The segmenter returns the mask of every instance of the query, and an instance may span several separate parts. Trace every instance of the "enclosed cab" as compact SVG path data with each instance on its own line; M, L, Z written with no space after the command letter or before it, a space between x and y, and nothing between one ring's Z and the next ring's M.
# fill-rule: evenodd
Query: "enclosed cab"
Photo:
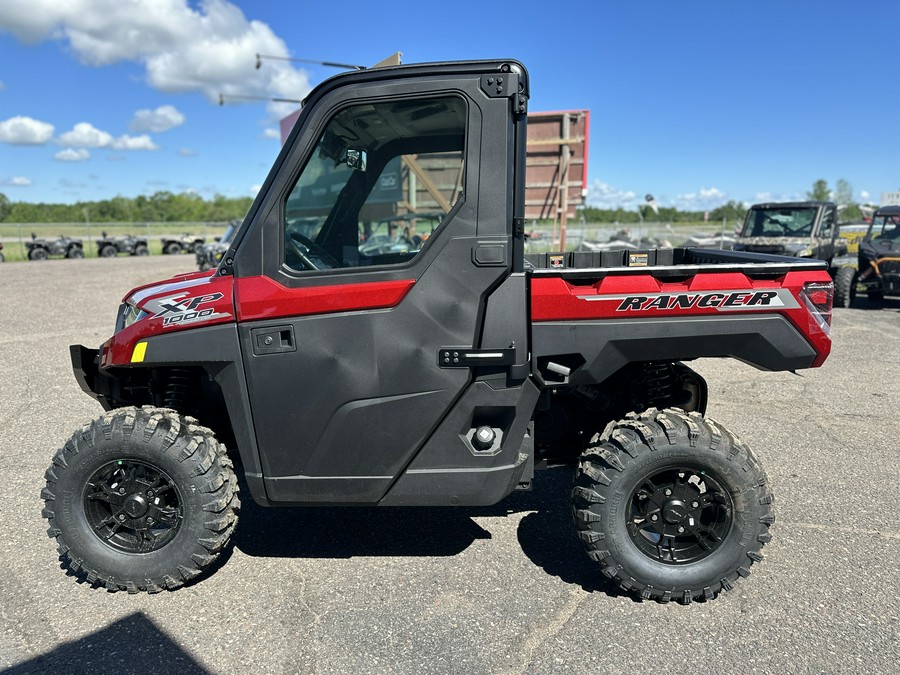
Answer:
M805 201L756 204L751 207L746 214L738 241L734 246L734 250L819 259L824 260L831 266L833 259L847 253L847 243L841 238L837 220L837 208L834 203L821 201Z

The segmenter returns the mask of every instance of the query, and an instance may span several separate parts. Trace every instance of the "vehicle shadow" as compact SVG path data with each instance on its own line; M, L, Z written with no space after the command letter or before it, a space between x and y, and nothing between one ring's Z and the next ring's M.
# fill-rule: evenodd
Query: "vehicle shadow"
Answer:
M0 670L0 675L21 675L37 673L140 672L152 672L159 675L208 675L208 671L142 612L136 612L79 639L63 642L53 649L22 663ZM143 651L148 650L152 644L153 665L138 665Z
M533 491L514 493L496 505L485 507L322 507L264 508L256 505L245 490L238 524L233 539L234 546L247 555L255 557L332 558L398 556L446 557L458 555L477 540L493 538L491 532L473 518L502 518L524 512L516 533L523 553L548 574L590 592L600 591L619 597L620 592L606 580L586 554L576 535L571 513L570 495L572 476L572 467L560 467L536 473Z

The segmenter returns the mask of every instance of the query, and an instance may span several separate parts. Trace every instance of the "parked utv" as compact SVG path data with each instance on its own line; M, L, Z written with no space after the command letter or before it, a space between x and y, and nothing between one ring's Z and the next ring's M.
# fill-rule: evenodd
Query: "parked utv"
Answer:
M184 235L177 237L164 237L161 242L162 248L162 253L168 255L175 255L184 253L197 254L206 242L204 238L185 233Z
M127 235L110 237L104 230L102 236L97 242L98 250L98 256L107 258L116 256L120 253L126 253L133 256L145 256L149 254L148 241L146 237L142 237L131 235Z
M196 260L199 270L204 272L218 266L234 235L241 222L238 220L230 223L224 234L220 237L216 237L214 242L208 244L204 244L195 251Z
M869 300L880 301L886 296L900 296L900 206L883 206L876 211L863 240L859 243L858 256L858 281L865 289Z
M732 357L767 371L819 367L829 355L832 285L824 261L701 249L663 249L545 253L524 255L528 77L521 63L503 60L376 68L338 75L314 88L275 164L214 273L193 273L134 289L123 298L112 337L99 347L70 346L75 379L107 412L75 432L56 453L45 475L44 514L64 565L90 582L133 593L175 589L210 567L226 546L237 520L237 471L243 475L251 497L262 506L336 505L473 507L497 503L515 490L529 490L540 468L562 464L574 467L571 501L577 535L609 582L644 599L684 602L712 599L749 574L771 536L773 492L758 458L739 437L705 415L708 385L684 362L703 357ZM387 217L441 210L440 223L421 245L367 249L365 233Z
M60 257L74 259L84 258L83 244L81 239L71 237L63 235L53 240L38 237L36 233L31 233L31 241L26 241L25 245L27 249L27 259L34 261L39 261L54 257Z
M738 241L733 246L734 250L819 259L826 262L835 283L834 306L848 307L855 292L852 278L854 271L840 262L847 256L848 246L847 240L841 236L837 221L837 206L832 202L814 201L757 204L748 209Z

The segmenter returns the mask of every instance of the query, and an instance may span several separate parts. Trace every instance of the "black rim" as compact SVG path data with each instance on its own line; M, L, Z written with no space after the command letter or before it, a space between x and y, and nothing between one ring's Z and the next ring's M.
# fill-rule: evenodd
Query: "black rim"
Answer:
M629 497L630 509L627 527L630 538L640 551L652 559L666 564L681 565L696 562L707 557L719 548L732 528L733 503L729 494L708 470L684 467L675 467L660 470L642 479Z
M147 553L158 550L168 544L175 536L183 519L182 501L174 481L164 472L149 464L134 460L118 460L105 465L93 474L86 487L84 495L85 513L92 530L104 543L115 549L131 553Z

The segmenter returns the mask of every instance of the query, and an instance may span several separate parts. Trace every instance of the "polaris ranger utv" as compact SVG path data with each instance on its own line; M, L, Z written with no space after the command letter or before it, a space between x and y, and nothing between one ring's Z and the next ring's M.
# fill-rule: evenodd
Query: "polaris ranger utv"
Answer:
M682 361L703 357L735 357L767 371L819 367L829 354L832 282L822 261L698 249L611 251L524 256L524 190L528 77L516 61L484 61L389 67L338 75L314 89L262 188L218 267L135 289L124 297L113 336L97 349L71 346L75 378L108 411L76 432L55 455L46 475L44 514L65 566L106 589L150 592L177 588L206 569L225 547L236 524L238 471L260 505L486 506L532 484L538 468L561 463L576 465L572 500L576 532L603 574L623 589L657 601L711 599L749 573L770 536L772 492L756 455L733 433L705 416L707 385ZM365 253L361 233L388 216L438 211L444 215L421 246Z

